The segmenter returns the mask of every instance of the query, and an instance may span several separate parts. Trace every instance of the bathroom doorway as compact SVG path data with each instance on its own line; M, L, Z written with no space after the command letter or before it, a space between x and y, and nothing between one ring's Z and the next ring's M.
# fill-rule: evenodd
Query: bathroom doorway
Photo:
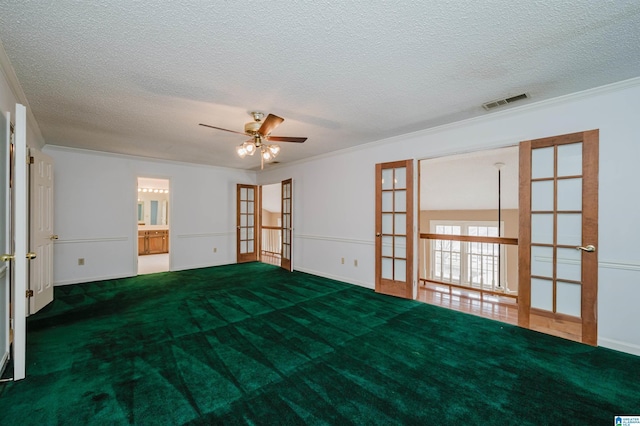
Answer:
M138 275L170 271L170 256L169 252L170 244L170 183L168 179L163 179L139 177L137 181L137 209Z

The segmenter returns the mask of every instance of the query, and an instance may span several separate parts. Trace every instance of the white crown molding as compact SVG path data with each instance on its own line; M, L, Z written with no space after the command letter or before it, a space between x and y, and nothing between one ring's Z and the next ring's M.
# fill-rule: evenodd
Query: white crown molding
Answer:
M435 134L445 131L493 120L498 117L513 116L528 112L577 101L578 100L615 92L634 87L640 86L640 76L629 79L573 93L509 108L504 110L487 112L483 115L461 120L395 136L319 155L284 164L274 165L268 169L272 170L278 168L296 165L356 152L405 140L410 136L417 137ZM490 146L482 143L482 149L498 148L506 146L514 145L514 140L497 141ZM438 155L451 155L451 152L443 152ZM473 151L472 147L464 152ZM521 141L516 139L515 143Z
M40 149L44 146L45 142L41 132L31 108L13 67L7 55L1 40L0 41L0 69L12 92L14 97L18 100L18 102L26 107L27 113L27 124L35 134L37 146L33 147Z
M231 171L256 175L256 171L251 170L226 167L195 163L191 163L173 160L162 159L125 154L100 151L83 148L68 147L59 145L47 144L44 146L48 150L54 151L76 153L106 157L150 162L154 163L193 167L199 167L207 169L215 169L223 171Z

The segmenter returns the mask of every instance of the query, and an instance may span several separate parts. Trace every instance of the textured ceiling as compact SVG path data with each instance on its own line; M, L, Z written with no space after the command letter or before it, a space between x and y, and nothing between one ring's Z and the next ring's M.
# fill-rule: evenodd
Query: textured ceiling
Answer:
M309 137L305 144L283 144L279 161L292 161L487 113L480 107L483 102L527 92L533 102L640 76L640 3L636 0L612 0L412 1L384 2L367 0L298 2L154 1L109 1L105 2L1 0L0 5L0 38L25 92L46 143L58 145L237 168L256 168L260 158L236 158L234 146L245 140L243 136L199 127L200 122L241 131L252 109L283 116L286 120L273 134Z
M490 150L486 150L425 160L420 161L420 210L497 210L500 192L500 208L505 209L518 209L519 181L519 167L518 146ZM500 184L498 186L498 173L500 168ZM499 168L496 164L502 164Z

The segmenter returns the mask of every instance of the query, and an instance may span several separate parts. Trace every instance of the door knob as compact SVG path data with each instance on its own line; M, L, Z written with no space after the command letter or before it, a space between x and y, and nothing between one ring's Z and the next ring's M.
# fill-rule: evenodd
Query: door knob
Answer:
M56 240L60 237L57 235L52 235L48 238L51 240Z
M32 252L28 252L26 255L26 258L29 259L35 259L37 257L36 253Z
M16 257L13 255L8 254L4 254L0 256L0 261L5 262L9 261L14 259Z
M580 250L586 252L595 252L596 250L595 246L593 245L589 245L585 246L579 246L575 248L578 250Z
M377 232L379 233L376 233L376 237L381 237L381 233Z

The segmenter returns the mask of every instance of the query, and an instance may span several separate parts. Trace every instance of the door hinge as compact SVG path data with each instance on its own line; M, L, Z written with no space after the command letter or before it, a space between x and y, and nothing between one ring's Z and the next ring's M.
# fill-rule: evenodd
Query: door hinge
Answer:
M29 164L34 164L35 162L35 158L33 156L29 156L28 163Z
M26 290L26 296L27 298L35 296L34 295L34 291L30 289L28 290Z

